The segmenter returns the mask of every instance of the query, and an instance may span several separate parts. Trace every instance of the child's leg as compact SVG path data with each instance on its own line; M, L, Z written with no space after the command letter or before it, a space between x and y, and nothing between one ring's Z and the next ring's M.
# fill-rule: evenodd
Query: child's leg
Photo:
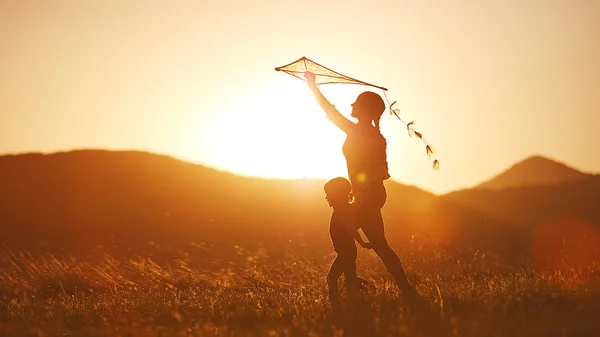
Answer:
M359 281L356 270L357 268L356 264L357 254L355 246L354 249L344 252L343 259L343 271L345 278L345 285L349 295L353 297L358 295Z
M327 282L329 291L329 295L330 301L334 301L339 299L339 295L337 283L338 278L340 277L344 270L343 261L338 254L331 266L327 276Z

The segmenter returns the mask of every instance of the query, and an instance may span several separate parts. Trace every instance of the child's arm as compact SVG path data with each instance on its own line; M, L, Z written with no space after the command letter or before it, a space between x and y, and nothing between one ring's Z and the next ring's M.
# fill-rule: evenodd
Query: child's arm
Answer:
M358 231L354 226L352 222L346 221L344 227L362 247L368 249L372 248L372 246L369 242L365 242L362 237Z

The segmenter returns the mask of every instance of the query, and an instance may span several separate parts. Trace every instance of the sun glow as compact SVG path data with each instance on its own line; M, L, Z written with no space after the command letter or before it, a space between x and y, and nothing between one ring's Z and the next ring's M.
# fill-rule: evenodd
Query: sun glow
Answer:
M346 176L347 172L341 149L345 135L329 121L314 99L305 83L299 80L287 79L258 88L244 97L237 99L235 103L221 114L221 118L215 121L208 129L208 142L210 146L211 157L217 167L239 174L272 178L329 178L337 176ZM350 104L357 96L346 84L345 88L321 88L327 97L336 105L341 112L346 114Z

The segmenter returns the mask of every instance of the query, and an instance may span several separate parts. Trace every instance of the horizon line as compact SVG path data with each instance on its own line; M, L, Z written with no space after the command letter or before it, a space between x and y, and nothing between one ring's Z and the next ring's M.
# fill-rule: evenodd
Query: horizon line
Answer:
M248 175L230 170L212 166L208 164L187 159L168 153L164 153L153 150L137 148L83 147L77 148L61 149L42 151L44 150L32 150L17 152L10 152L0 153L0 157L8 156L31 155L50 155L71 153L76 152L94 151L115 152L134 152L167 157L178 161L211 169L216 171L225 173L244 178L248 178L277 181L293 181L304 180L325 181L330 178L324 177L290 177L286 178L270 177L254 175ZM456 188L441 193L437 193L428 189L415 184L411 184L394 178L389 178L388 180L401 185L409 187L413 187L436 196L441 196L460 191L472 189L499 176L517 165L529 159L539 157L567 167L583 174L596 176L600 173L597 171L586 172L571 165L563 161L536 153L525 157L522 159L507 166L492 176L477 183Z

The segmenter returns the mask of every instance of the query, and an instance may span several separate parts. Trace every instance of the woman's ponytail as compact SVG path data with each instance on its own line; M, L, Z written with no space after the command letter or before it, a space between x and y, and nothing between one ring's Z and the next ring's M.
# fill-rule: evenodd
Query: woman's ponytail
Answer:
M374 118L373 121L374 125L378 132L380 132L380 125L379 127L380 122L380 118L381 116Z

